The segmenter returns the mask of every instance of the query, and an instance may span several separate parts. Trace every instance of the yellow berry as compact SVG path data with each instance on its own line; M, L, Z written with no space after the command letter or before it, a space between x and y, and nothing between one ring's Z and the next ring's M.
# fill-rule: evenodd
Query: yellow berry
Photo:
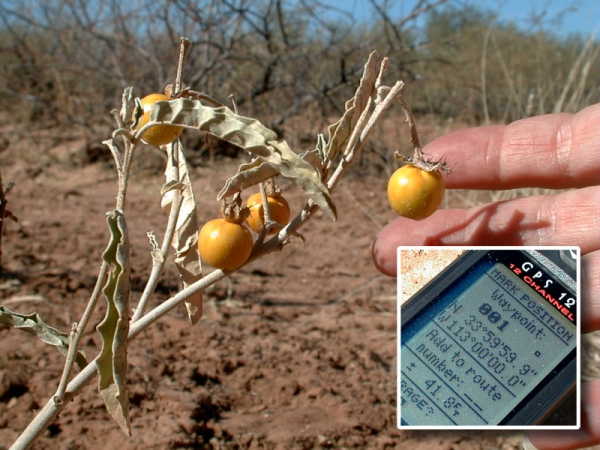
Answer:
M247 261L251 253L253 245L252 235L244 226L237 223L231 222L223 218L219 218L208 221L199 231L198 246L199 252L201 257L204 262L213 267L226 270L235 270Z
M160 146L170 143L179 137L183 130L183 127L172 125L161 124L153 126L146 130L141 137L145 142L156 146ZM153 104L160 101L167 101L171 99L167 96L159 93L154 93L148 95L141 99L141 103L143 110L143 114L138 123L136 128L141 129L150 119L150 111Z

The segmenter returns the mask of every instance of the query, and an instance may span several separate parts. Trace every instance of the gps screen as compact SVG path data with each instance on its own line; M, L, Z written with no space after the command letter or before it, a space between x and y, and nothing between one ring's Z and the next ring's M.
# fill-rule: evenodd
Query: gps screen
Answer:
M504 265L484 258L467 273L456 281L412 320L402 327L401 342L400 411L402 425L463 425L498 425L576 346L576 326L558 309L537 293Z

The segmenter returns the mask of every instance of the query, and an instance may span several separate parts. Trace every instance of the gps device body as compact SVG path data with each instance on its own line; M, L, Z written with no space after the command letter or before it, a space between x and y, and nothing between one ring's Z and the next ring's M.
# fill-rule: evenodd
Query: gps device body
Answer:
M400 379L398 387L399 421L400 426L436 427L527 426L539 424L575 387L577 376L577 249L563 250L521 250L468 250L401 306Z

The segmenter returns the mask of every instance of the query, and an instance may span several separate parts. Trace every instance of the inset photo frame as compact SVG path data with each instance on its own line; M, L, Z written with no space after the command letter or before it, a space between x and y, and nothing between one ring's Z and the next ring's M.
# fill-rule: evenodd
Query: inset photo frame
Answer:
M400 429L556 429L571 430L580 428L580 251L578 247L398 247L397 424Z

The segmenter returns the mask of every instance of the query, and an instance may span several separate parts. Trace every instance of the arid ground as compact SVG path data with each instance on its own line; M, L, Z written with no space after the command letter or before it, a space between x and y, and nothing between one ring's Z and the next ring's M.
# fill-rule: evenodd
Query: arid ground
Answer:
M203 448L226 449L399 448L415 450L470 449L517 449L520 441L515 432L401 432L395 428L396 360L396 281L380 274L371 263L370 246L376 232L394 216L385 202L385 177L351 175L342 181L334 196L340 216L335 224L319 213L301 230L307 242L296 239L282 251L255 262L205 291L205 317L195 326L189 325L182 306L139 336L129 347L129 381L133 437L127 438L109 417L96 391L96 379L87 385L35 444L35 449L150 449ZM116 185L113 171L102 161L73 165L72 151L64 148L50 152L51 159L26 158L17 165L11 147L3 155L3 180L16 182L9 196L9 206L20 222L8 222L4 235L0 293L3 304L19 312L39 312L46 322L66 331L80 316L93 287L107 237L104 213L113 207ZM8 446L55 390L63 365L63 355L20 330L1 329L0 334L0 443ZM132 243L132 303L140 297L151 263L146 232L153 231L160 237L167 217L158 204L162 173L150 164L136 164L128 197L127 214ZM226 176L234 172L239 160L219 159L191 170L201 223L219 213L215 197ZM178 291L174 269L170 266L150 304L155 305ZM99 341L92 326L82 341L88 357L93 357ZM296 211L301 205L302 195L288 184L281 186ZM103 304L94 316L93 325L98 324L104 310Z

